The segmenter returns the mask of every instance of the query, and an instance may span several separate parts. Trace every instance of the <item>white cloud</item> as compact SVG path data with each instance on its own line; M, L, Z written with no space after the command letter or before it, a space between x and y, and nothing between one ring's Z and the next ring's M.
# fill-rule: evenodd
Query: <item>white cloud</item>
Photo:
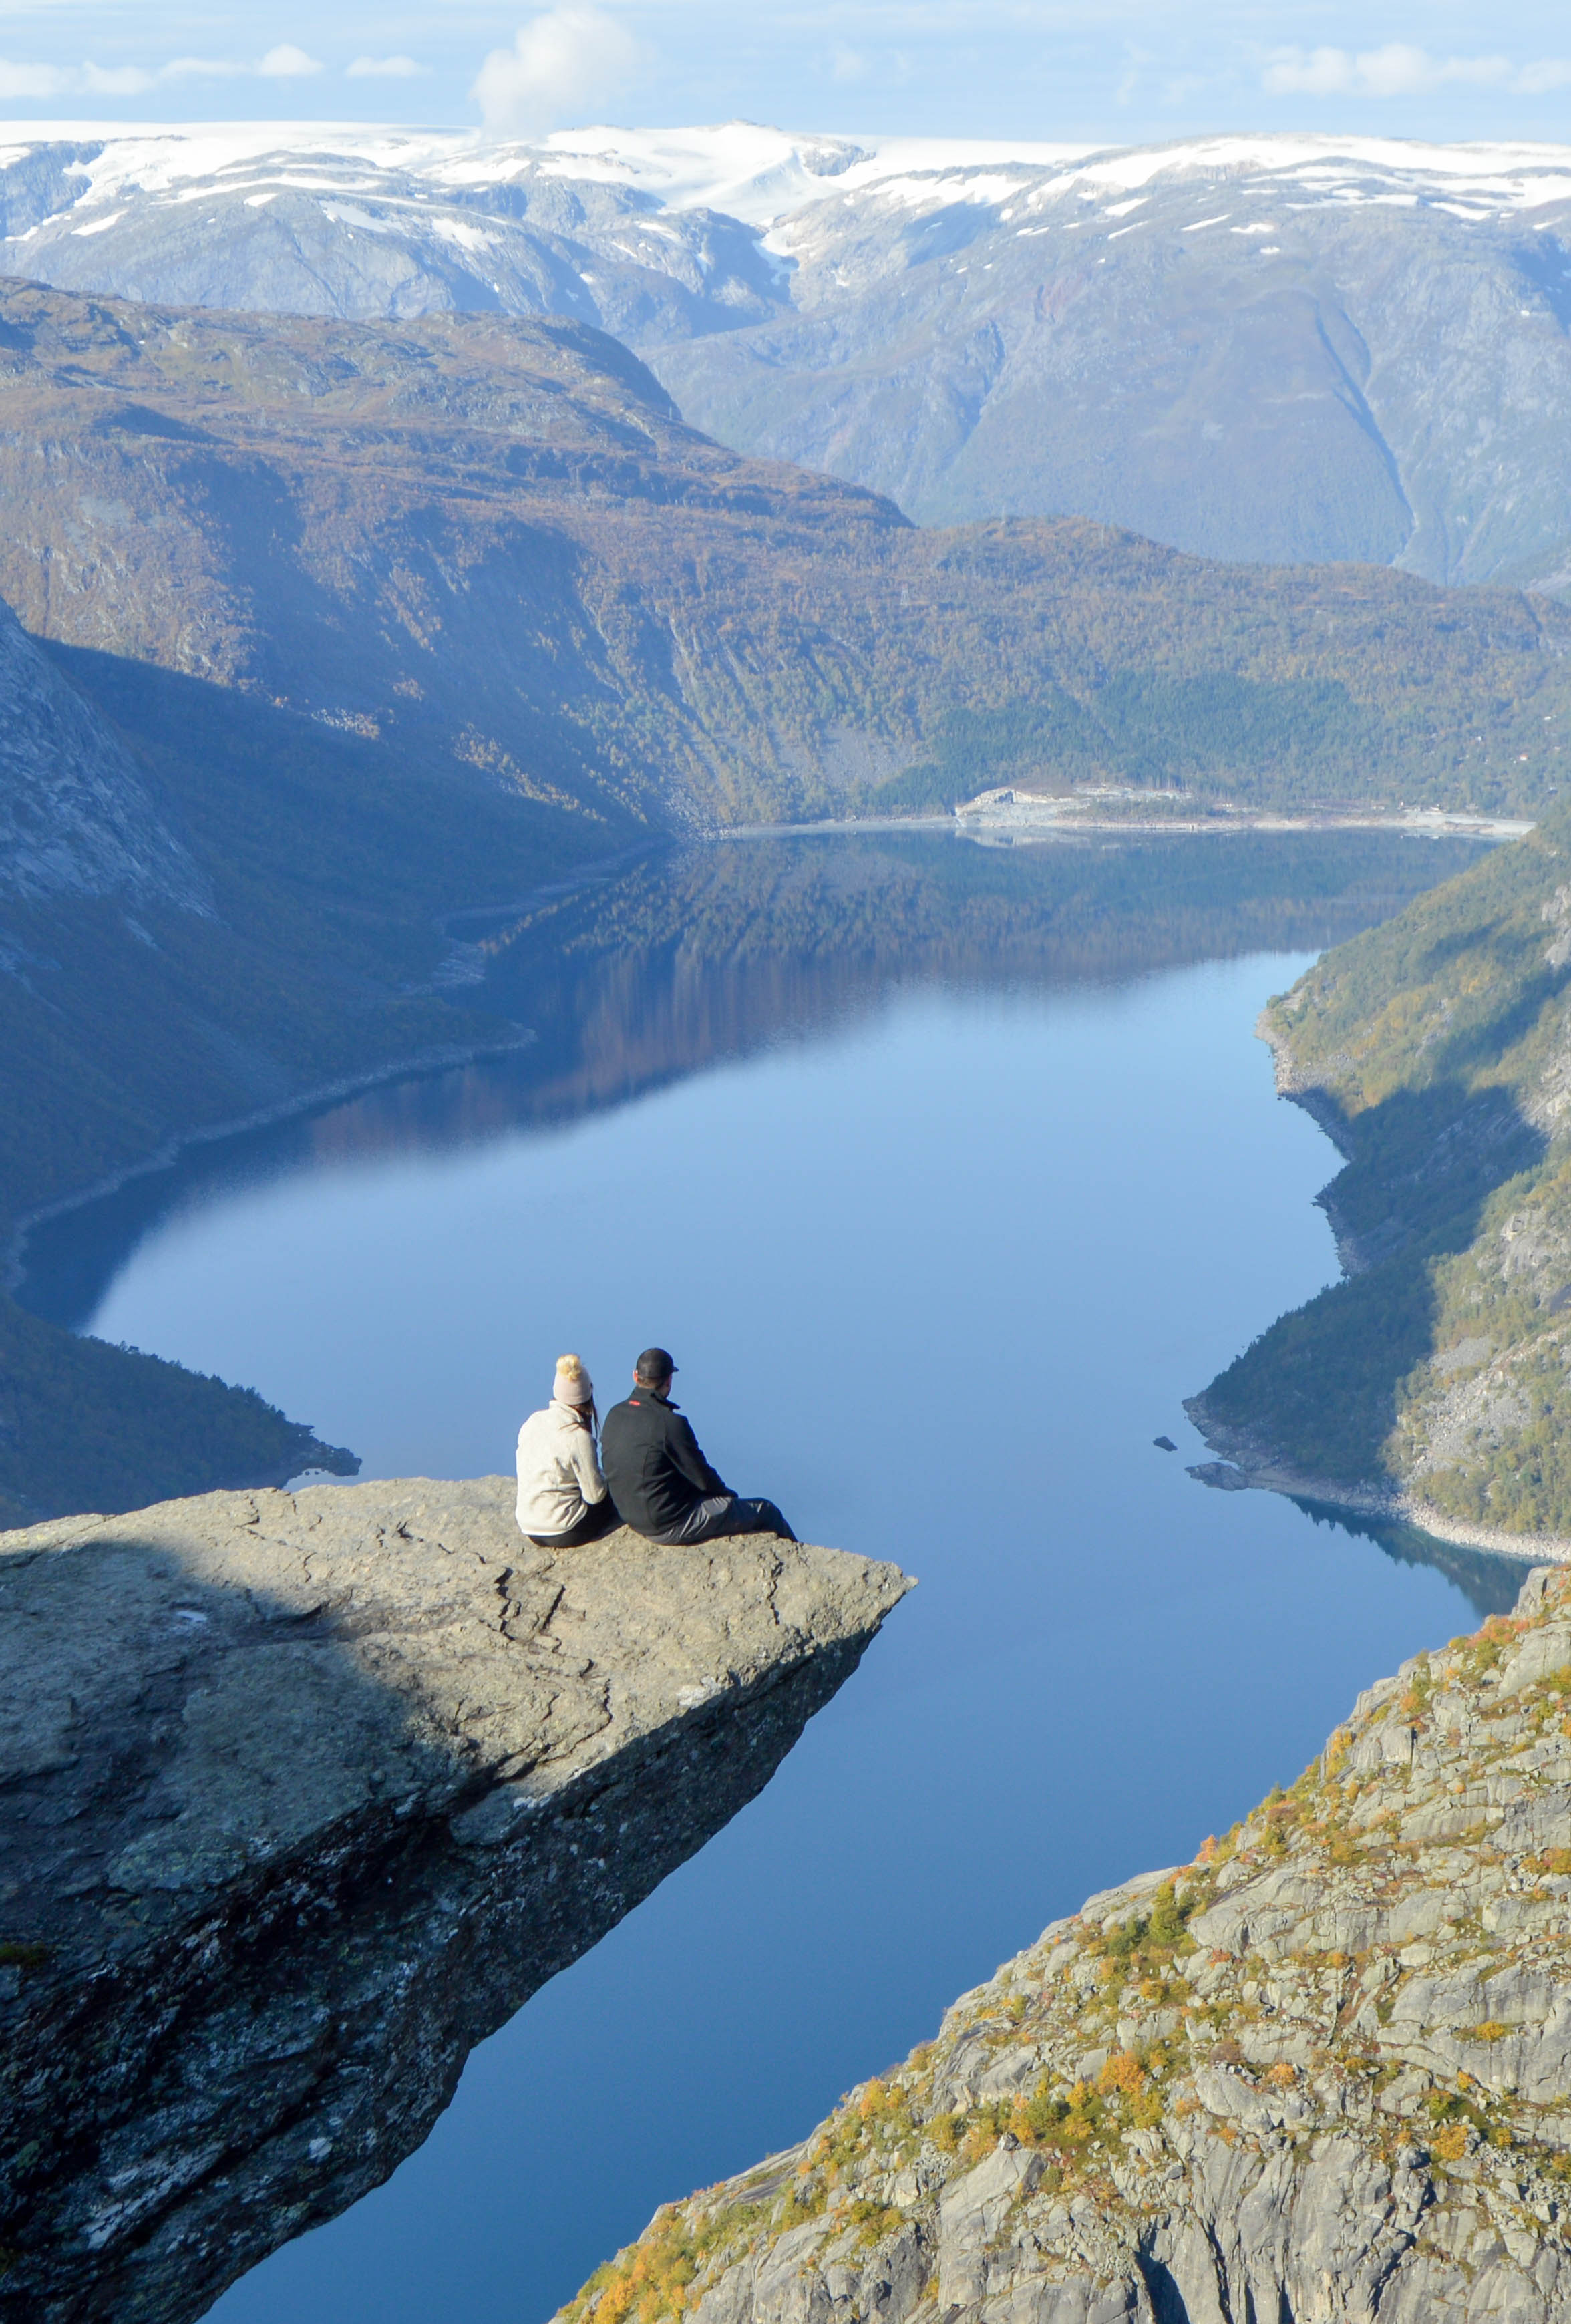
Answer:
M256 67L257 73L264 78L290 79L312 77L324 69L321 63L293 44L282 43L268 51Z
M839 45L832 51L830 71L831 79L838 84L848 85L862 82L869 77L870 68L868 59L861 53L843 45Z
M234 61L188 57L181 57L171 60L160 69L157 78L160 81L176 80L183 78L234 78L243 74L247 69Z
M1571 84L1571 62L1548 59L1519 68L1502 55L1438 58L1416 46L1393 42L1363 52L1330 47L1279 49L1267 59L1262 84L1270 94L1346 95L1382 97L1429 95L1447 87L1469 86L1528 95L1540 94Z
M355 58L346 69L347 77L353 78L410 78L422 76L427 69L409 57L401 54L382 58L363 56Z
M643 60L640 45L621 23L595 8L565 5L554 8L520 26L512 47L489 52L470 91L481 108L484 126L496 134L541 134L567 116L602 107L632 80Z
M87 93L107 96L130 96L141 94L154 86L155 75L142 69L134 67L103 69L89 61L80 69L80 85Z
M52 97L71 88L75 85L69 72L52 66L24 64L0 59L0 99L31 99Z
M1516 75L1515 87L1521 94L1534 95L1548 93L1571 85L1571 60L1557 59L1544 59L1527 65Z
M227 79L253 77L273 79L291 79L315 76L325 68L297 47L286 44L273 49L253 64L232 60L178 57L153 69L132 65L105 68L88 60L78 65L21 63L0 59L0 100L47 100L72 95L119 97L140 96L161 85L190 79ZM395 59L383 61L362 60L367 69L402 75L421 69L408 60Z

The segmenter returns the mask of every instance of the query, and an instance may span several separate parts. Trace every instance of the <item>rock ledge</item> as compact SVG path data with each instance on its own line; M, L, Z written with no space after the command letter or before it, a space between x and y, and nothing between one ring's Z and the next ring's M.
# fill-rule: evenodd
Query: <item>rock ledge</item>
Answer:
M0 2316L41 2319L192 2318L276 2243L332 2215L388 2175L448 2102L468 2049L598 1938L758 1791L910 1584L894 1567L763 1536L672 1551L624 1533L559 1555L535 1550L516 1533L508 1479L213 1494L118 1517L69 1519L0 1536Z

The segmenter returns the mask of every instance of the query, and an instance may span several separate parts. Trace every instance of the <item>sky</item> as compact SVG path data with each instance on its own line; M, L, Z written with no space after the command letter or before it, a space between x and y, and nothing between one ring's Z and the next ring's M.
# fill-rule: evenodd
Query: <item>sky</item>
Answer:
M912 134L1140 143L1212 130L1316 129L1442 140L1571 140L1571 11L1537 0L1490 7L1447 0L606 0L533 10L467 0L306 5L304 0L270 0L265 7L190 6L186 0L0 0L0 115L16 121L339 120L471 126L524 136L598 122L666 127L741 118L840 135Z

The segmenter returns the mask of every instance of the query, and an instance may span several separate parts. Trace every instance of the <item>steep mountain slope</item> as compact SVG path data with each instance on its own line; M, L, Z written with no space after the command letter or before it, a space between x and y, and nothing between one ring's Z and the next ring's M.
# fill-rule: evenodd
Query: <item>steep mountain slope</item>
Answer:
M847 704L820 682L789 586L822 540L847 578L864 536L902 529L897 513L865 493L722 452L675 420L664 392L619 344L581 326L447 317L400 327L280 321L104 304L17 287L0 293L0 483L15 519L0 559L0 585L35 634L152 662L296 710L411 764L473 770L486 784L581 815L589 845L624 818L768 810L767 783L801 803L790 762ZM740 565L741 604L715 602L715 555Z
M1231 2324L1245 2319L1371 2324L1559 2324L1571 2311L1571 2024L1566 1818L1571 1801L1571 1598L1564 1575L1530 1574L1514 1613L1368 1689L1302 1777L1184 1868L1146 1874L1093 1898L951 2008L934 2040L856 2090L797 2147L661 2212L561 2313L566 2324L803 2324L836 2316L850 2324L972 2324L1009 2316L1051 2324Z
M1571 1294L1571 814L1559 807L1530 836L1411 904L1400 917L1334 949L1261 1020L1277 1055L1279 1086L1314 1112L1348 1159L1323 1197L1349 1277L1272 1327L1190 1407L1208 1438L1258 1481L1377 1504L1403 1499L1425 1521L1461 1536L1571 1536L1571 1348L1566 1318Z
M432 134L281 128L14 139L0 175L1 263L45 281L160 300L371 318L460 309L574 317L611 329L651 361L690 419L742 451L804 462L887 493L923 523L1078 512L1202 554L1243 558L1392 560L1436 580L1564 583L1571 568L1571 468L1559 420L1571 383L1571 149L1544 146L1432 148L1373 138L1235 137L1095 154L1066 148L805 139L733 124L711 132L586 132L531 148Z
M1074 509L1214 557L1386 559L1438 580L1562 579L1571 558L1571 477L1558 420L1571 387L1571 157L1503 157L1494 176L1459 187L1429 154L1306 152L1291 141L1217 140L1214 146L1112 156L1061 170L970 168L832 194L776 227L769 244L793 262L792 315L751 322L726 341L662 349L656 365L691 418L724 439L874 484L923 523Z
M21 628L9 608L0 605L0 890L32 902L47 897L116 895L125 906L154 899L203 913L210 908L205 884L185 846L160 816L129 752L107 722L90 709Z
M409 1060L525 1038L524 1028L469 1011L445 982L441 915L463 906L517 898L563 865L648 832L645 824L611 807L591 816L531 798L489 770L449 760L438 780L405 753L368 754L363 740L246 694L101 651L44 650L0 610L0 1250L22 1218L154 1159L175 1141ZM0 1523L84 1508L134 1508L154 1494L282 1481L304 1466L354 1462L256 1397L134 1351L72 1338L0 1296ZM113 570L114 587L133 598L147 565ZM151 494L142 503L148 531L170 521ZM203 616L186 596L186 618L199 637Z
M342 1010L346 994L325 969L320 936L295 958L288 932L267 922L289 917L280 882L270 913L246 914L233 865L207 851L169 787L139 761L124 736L0 607L0 1242L22 1212L144 1156L173 1133L256 1102L259 1075L274 1099L290 1087L289 1067L308 1079L333 1048L311 1017ZM133 1503L150 1480L169 1485L279 1481L305 1465L354 1463L256 1397L130 1351L72 1340L0 1296L0 1520L82 1505ZM430 1036L417 1006L407 1023L360 1026L363 1047ZM224 773L209 759L201 770L206 788L222 788ZM362 996L354 1013L373 1017Z
M1318 798L1533 806L1561 779L1571 694L1571 618L1546 600L1503 593L1451 595L1378 569L1292 572L1205 565L1082 522L921 531L859 488L729 454L677 421L652 378L616 343L582 326L450 315L392 327L235 317L122 305L17 286L0 288L0 488L7 502L0 586L35 635L160 667L294 712L359 742L363 763L537 802L576 818L585 853L635 820L667 825L818 814L850 802L946 803L1016 770L1061 784L1114 776L1257 802Z

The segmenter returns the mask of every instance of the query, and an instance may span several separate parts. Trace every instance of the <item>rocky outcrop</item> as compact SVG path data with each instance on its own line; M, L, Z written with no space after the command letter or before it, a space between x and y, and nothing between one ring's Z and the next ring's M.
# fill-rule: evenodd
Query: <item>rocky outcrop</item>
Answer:
M857 2091L801 2146L657 2218L564 2312L564 2324L691 2317L695 2324L1242 2324L1243 2319L1423 2324L1499 2318L1539 2324L1571 2314L1571 1580L1538 1570L1526 1582L1515 1613L1370 1689L1302 1778L1187 1867L1151 1873L1093 1899L949 2011L936 2041Z
M469 2048L596 1940L756 1793L910 1584L895 1567L763 1536L668 1551L626 1534L554 1556L519 1537L504 1479L205 1496L115 1519L76 1519L0 1536L0 2316L40 2319L196 2318L245 2266L386 2178L446 2105Z

